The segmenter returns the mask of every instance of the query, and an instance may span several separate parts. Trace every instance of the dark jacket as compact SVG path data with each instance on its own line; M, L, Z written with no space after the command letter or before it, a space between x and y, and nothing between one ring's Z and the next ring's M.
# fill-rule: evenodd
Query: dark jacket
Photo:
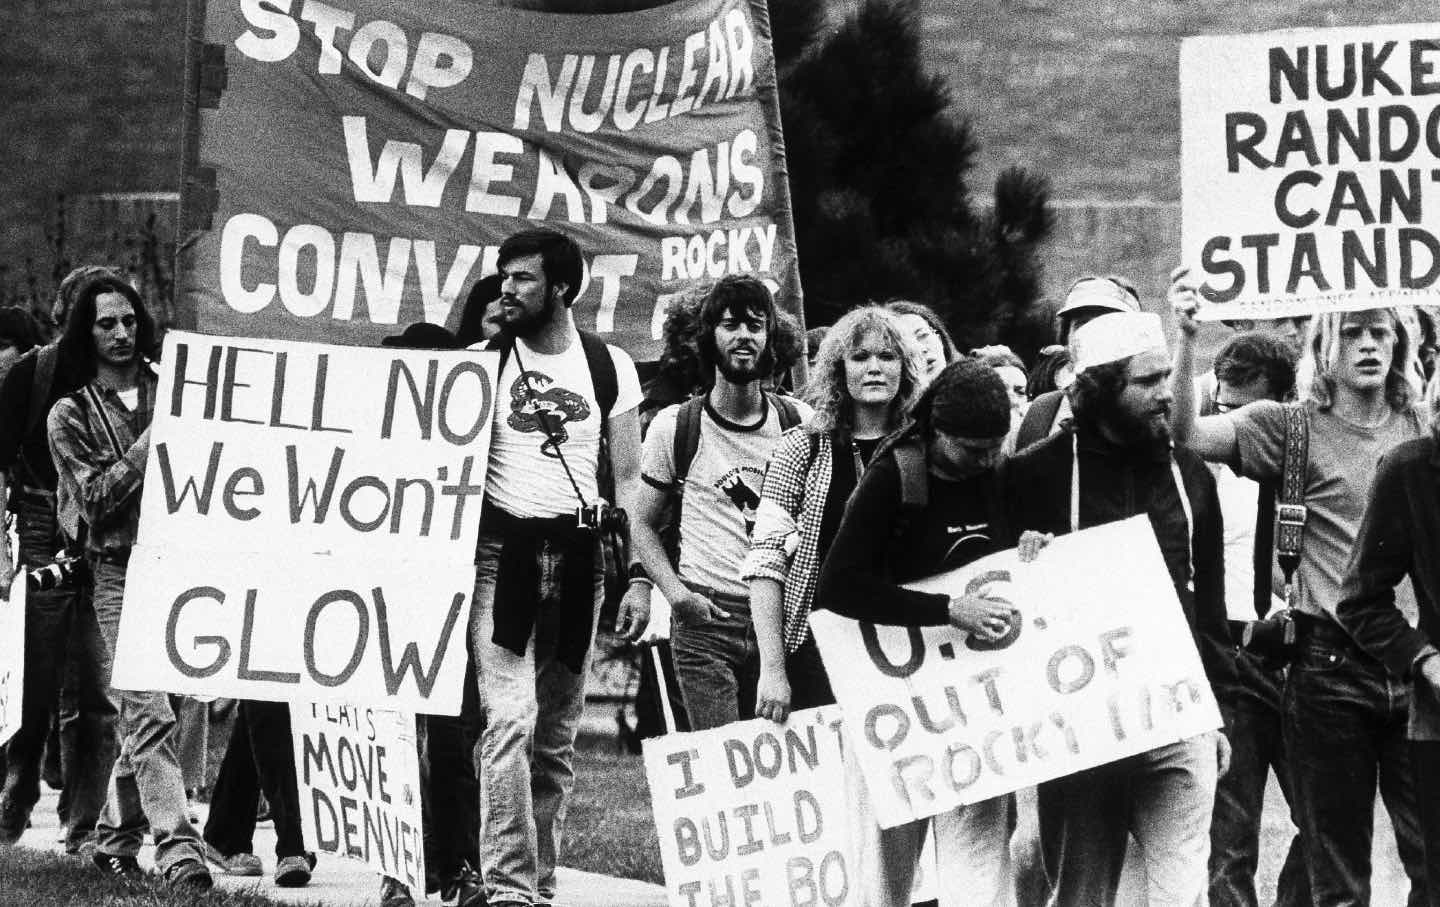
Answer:
M1435 606L1440 594L1440 453L1433 438L1427 437L1402 443L1382 456L1346 575L1336 618L1364 650L1382 661L1396 677L1409 678L1415 658L1428 643L1440 638L1440 617ZM1407 575L1411 576L1419 608L1419 628L1410 627L1395 604L1394 586Z
M1185 538L1186 521L1171 472L1169 446L1120 447L1091 432L1079 428L1080 484L1080 527L1087 528L1143 514L1148 514L1212 688L1219 692L1235 683L1234 655L1226 621L1224 597L1222 520L1213 476L1200 459L1188 450L1174 450L1194 517L1190 541ZM1062 534L1070 532L1072 437L1078 429L1073 425L1015 456L1006 466L1004 484L1012 528ZM1188 587L1192 541L1194 564L1194 593Z

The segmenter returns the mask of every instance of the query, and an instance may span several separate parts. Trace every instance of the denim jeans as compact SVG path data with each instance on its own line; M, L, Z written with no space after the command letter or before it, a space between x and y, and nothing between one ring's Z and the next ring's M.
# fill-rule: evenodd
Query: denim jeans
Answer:
M489 903L512 901L527 905L552 903L555 892L555 868L563 832L565 803L573 786L574 743L584 702L584 686L594 648L587 652L581 672L575 673L557 657L558 613L564 608L538 588L536 629L521 656L493 642L494 602L501 538L482 532L477 549L476 581L470 623L471 652L476 666L482 724L477 751L477 773L480 785L480 869ZM558 553L542 550L540 585L547 587L564 572ZM592 632L603 596L603 578L597 557L593 591Z
M138 855L147 825L155 838L155 862L162 874L185 859L203 860L199 833L189 819L183 775L177 757L173 732L177 720L168 693L124 691L109 687L124 595L125 567L93 562L95 611L107 646L102 666L104 682L119 712L120 754L113 773L108 801L96 829L98 850L109 855Z
M692 730L706 730L754 717L759 676L758 646L748 604L726 598L719 606L729 617L715 616L694 624L681 624L677 619L672 631L671 643L675 661L676 678L682 694Z
M1015 797L1004 795L887 829L880 827L871 807L869 793L857 760L849 759L844 762L849 843L846 860L851 868L852 902L863 907L909 907L917 863L927 834L934 833L936 866L924 870L938 873L934 887L942 907L1009 907L1014 904L1014 884L1009 854L1009 838L1016 824Z
M1212 907L1256 907L1258 900L1255 884L1261 822L1268 775L1273 770L1288 806L1293 803L1282 729L1283 669L1265 667L1260 658L1243 650L1237 653L1238 684L1221 697L1220 706L1226 721L1231 749L1230 771L1219 780L1212 823L1209 890ZM1301 836L1297 833L1292 839L1278 879L1275 904L1279 907L1307 907L1311 904Z
M1149 907L1189 907L1206 904L1210 817L1213 813L1218 768L1215 734L1208 733L1038 785L1038 806L1042 847L1055 907L1091 907L1114 904L1129 835L1133 833L1142 856Z
M1399 855L1412 885L1408 902L1413 907L1427 903L1422 839L1406 736L1409 688L1351 645L1309 641L1290 668L1284 692L1284 735L1290 761L1296 813L1305 843L1307 867L1314 903L1327 906L1369 904L1374 803L1377 784L1393 825Z
M276 834L275 855L280 858L305 855L289 705L282 702L240 700L237 706L235 723L217 775L203 837L225 856L252 852L259 793L263 792L273 817Z
M117 753L116 726L117 710L108 696L108 655L88 589L33 593L27 598L25 654L26 661L21 726L8 743L0 805L0 843L12 843L22 834L38 796L43 753L64 680L74 714L66 716L67 762L62 766L67 844L72 850L92 833L104 804L111 771ZM56 549L52 541L39 540L22 531L18 562L30 567L51 563Z
M1420 819L1422 824L1427 879L1440 881L1440 741L1412 741L1410 745L1411 759L1415 770ZM1440 907L1440 884L1428 885L1429 907Z

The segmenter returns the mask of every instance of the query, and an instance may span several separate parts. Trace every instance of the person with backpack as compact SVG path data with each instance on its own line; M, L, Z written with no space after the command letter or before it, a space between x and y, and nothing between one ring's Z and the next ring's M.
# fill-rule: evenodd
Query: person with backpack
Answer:
M1241 474L1257 481L1279 481L1282 487L1275 534L1277 550L1289 546L1295 555L1289 610L1295 638L1283 691L1283 737L1289 761L1295 817L1300 829L1312 897L1317 905L1369 903L1374 804L1377 785L1392 819L1399 856L1411 883L1409 904L1425 904L1428 890L1406 731L1410 698L1409 684L1357 643L1336 619L1343 583L1382 454L1426 434L1427 414L1411 400L1412 340L1391 309L1318 314L1313 320L1298 374L1311 376L1298 405L1261 401L1231 413L1195 418L1190 381L1176 381L1174 439L1209 461L1236 463ZM1183 268L1173 275L1170 297L1181 327L1175 367L1179 374L1192 375L1197 293ZM1400 608L1412 623L1418 610L1412 590L1401 592Z
M912 409L913 422L883 445L854 492L822 567L816 591L816 605L860 621L908 627L953 625L985 641L999 640L1010 630L1010 604L976 595L949 596L906 589L901 584L953 570L1013 544L994 471L1010 427L1010 404L1005 383L993 368L973 358L963 358L943 368ZM1014 899L1008 839L1015 824L1015 798L1008 794L959 808L938 816L882 830L873 814L859 769L846 763L853 876L860 903L873 907L908 906L920 847L934 826L940 904L1007 905Z
M906 412L922 390L919 358L907 332L885 308L869 304L849 311L831 327L821 345L805 396L815 412L806 425L786 432L775 449L767 468L742 576L749 584L750 605L760 663L755 715L783 723L789 712L836 702L808 624L821 565L831 546L850 497L884 437L901 426Z
M714 378L709 391L660 411L652 421L642 449L639 509L632 521L632 542L640 563L672 607L674 627L671 637L677 679L692 729L704 730L753 717L759 663L748 590L741 576L768 459L782 433L809 418L809 408L787 397L762 391L762 381L791 364L776 361L776 337L784 329L769 288L751 275L728 275L709 288L699 300L695 329L700 363ZM660 537L668 522L677 523L678 537L673 564Z
M1077 376L1068 391L1075 416L1061 432L1017 454L1005 467L1005 504L1016 529L1059 535L1142 515L1148 517L1176 595L1153 606L1180 610L1190 630L1210 684L1218 691L1234 686L1235 669L1225 610L1222 524L1214 477L1195 454L1171 447L1168 421L1171 417L1170 358L1160 318L1153 314L1115 312L1099 316L1077 330L1072 340ZM1229 749L1225 735L1209 732L1040 784L1036 793L1042 851L1055 907L1092 907L1114 903L1130 835L1137 841L1150 904L1206 904L1210 822L1218 777L1227 769Z
M26 663L20 727L8 744L3 790L0 794L0 844L14 844L24 832L38 797L43 753L60 700L62 682L71 687L68 698L74 714L61 716L62 779L61 822L66 829L65 850L76 854L92 836L105 801L112 766L117 755L116 710L107 695L98 667L106 649L91 600L73 579L52 590L29 594L26 611ZM55 403L85 385L86 352L68 332L50 345L35 347L17 360L0 385L0 525L13 513L19 536L18 551L12 556L8 536L0 531L0 594L7 594L17 567L34 571L55 564L68 546L57 524L55 497L57 478L45 421ZM122 281L119 272L98 266L82 266L68 274L58 288L55 312L70 312L76 296L98 279Z
M580 249L571 238L550 229L533 228L509 236L498 250L501 334L491 345L500 352L493 429L477 550L470 638L479 691L481 728L476 755L480 785L480 871L489 907L527 907L554 902L565 803L573 785L573 758L594 634L605 592L602 539L620 521L613 508L637 513L640 441L637 411L642 395L634 364L625 352L576 327L570 308L581 288L583 265ZM648 620L648 590L639 585L619 603L618 634L637 638ZM613 501L602 498L602 472L613 481Z

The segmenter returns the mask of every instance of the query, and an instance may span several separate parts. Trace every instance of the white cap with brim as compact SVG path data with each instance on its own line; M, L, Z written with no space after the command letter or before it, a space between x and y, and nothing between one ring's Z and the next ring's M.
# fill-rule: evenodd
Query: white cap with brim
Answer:
M1117 312L1099 316L1078 329L1071 340L1076 374L1097 366L1122 360L1153 349L1167 349L1162 320L1154 313Z
M1098 309L1115 312L1135 312L1139 310L1139 303L1133 293L1110 278L1098 277L1089 277L1078 280L1069 291L1057 315L1063 317L1082 309Z

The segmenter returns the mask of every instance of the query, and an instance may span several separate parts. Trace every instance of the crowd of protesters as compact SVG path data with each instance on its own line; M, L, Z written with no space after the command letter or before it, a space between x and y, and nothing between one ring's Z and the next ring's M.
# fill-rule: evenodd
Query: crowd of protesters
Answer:
M1378 789L1392 822L1414 905L1440 903L1440 660L1436 649L1440 467L1433 427L1435 325L1429 311L1380 309L1236 325L1204 374L1196 372L1195 291L1178 271L1167 299L1148 302L1122 277L1081 277L1058 309L1059 342L1028 363L1004 346L959 350L934 310L906 299L863 305L802 336L760 280L733 275L679 297L666 321L662 373L645 392L628 354L577 328L570 309L583 280L582 251L562 233L534 228L507 238L496 272L471 288L457 332L422 323L384 341L389 347L498 350L497 406L478 545L462 714L418 719L428 888L462 907L553 905L574 746L606 583L602 543L613 507L629 515L630 581L613 617L615 633L633 641L665 621L683 726L698 730L835 702L807 617L817 607L878 624L955 627L984 641L1004 638L1016 613L983 589L950 597L903 585L1011 547L1042 566L1054 536L1146 514L1225 721L1222 729L897 828L880 829L854 759L846 767L852 894L865 907L907 905L922 843L934 836L940 904L1113 904L1127 857L1139 868L1150 905L1253 905L1264 795L1272 771L1297 829L1279 874L1277 904L1369 904L1373 805ZM216 872L262 875L252 840L261 796L276 824L275 883L305 885L316 861L303 847L288 706L240 701L203 828L190 801L196 786L182 697L114 689L109 682L154 410L156 328L137 292L116 271L88 266L61 284L50 345L27 315L0 313L0 506L20 539L0 546L0 586L17 566L62 577L29 597L22 725L5 752L0 844L22 839L44 775L61 787L66 847L108 873L137 877L142 836L153 835L157 870L175 887L205 890ZM382 907L410 905L419 893L382 878ZM1155 308L1169 305L1178 328L1169 339Z

